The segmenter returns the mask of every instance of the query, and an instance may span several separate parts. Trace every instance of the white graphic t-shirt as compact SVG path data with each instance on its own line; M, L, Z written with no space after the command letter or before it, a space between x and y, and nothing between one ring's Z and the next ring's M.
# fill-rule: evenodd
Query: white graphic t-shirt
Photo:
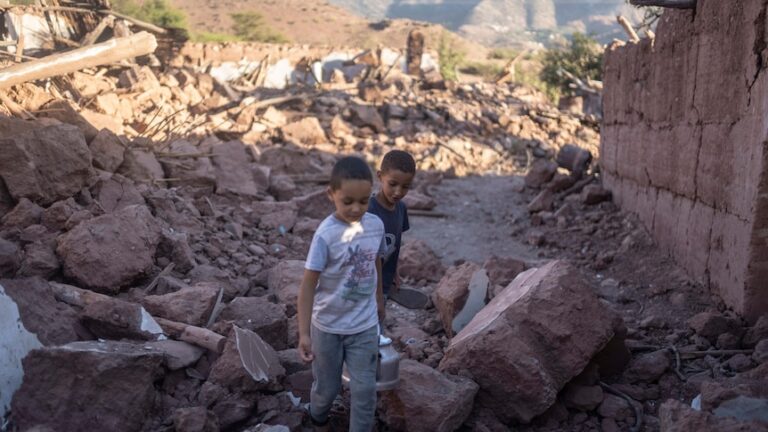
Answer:
M355 334L369 329L378 323L376 296L377 285L376 258L385 250L384 237L385 232L382 221L375 215L366 212L361 221L350 224L340 220L334 215L328 216L319 226L313 238L305 265L306 269L321 272L315 294L312 317L312 322L320 331L336 334Z

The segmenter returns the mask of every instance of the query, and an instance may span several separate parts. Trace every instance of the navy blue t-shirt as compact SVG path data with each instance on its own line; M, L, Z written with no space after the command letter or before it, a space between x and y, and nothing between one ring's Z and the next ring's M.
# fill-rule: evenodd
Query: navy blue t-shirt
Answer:
M397 203L394 210L389 210L383 207L374 196L369 202L368 212L376 215L382 220L386 233L394 237L394 249L385 261L382 269L383 277L383 289L385 294L388 294L390 288L393 284L396 273L401 243L402 233L409 229L409 224L407 212L407 208L402 201Z

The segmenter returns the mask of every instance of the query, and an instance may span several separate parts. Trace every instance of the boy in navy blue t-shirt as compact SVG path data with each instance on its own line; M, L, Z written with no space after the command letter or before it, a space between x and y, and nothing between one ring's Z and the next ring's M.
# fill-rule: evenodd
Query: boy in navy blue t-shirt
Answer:
M368 212L376 215L383 221L386 234L387 250L382 258L383 262L382 274L384 296L388 297L391 290L397 290L400 285L400 279L397 269L402 233L409 229L408 215L406 206L401 200L407 195L416 173L416 167L414 159L409 153L399 150L392 150L385 155L377 175L380 182L380 189L373 199L369 202Z

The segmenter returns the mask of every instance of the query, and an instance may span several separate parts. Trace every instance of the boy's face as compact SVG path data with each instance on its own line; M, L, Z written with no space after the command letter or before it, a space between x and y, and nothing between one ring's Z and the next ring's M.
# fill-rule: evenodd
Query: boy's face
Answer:
M381 194L385 201L389 206L394 207L402 198L406 196L410 188L415 175L414 173L408 173L395 169L384 171L378 171L377 174L378 178L381 183Z
M372 189L371 181L351 179L352 180L343 180L339 188L335 190L331 188L328 189L328 193L336 208L336 217L348 223L359 222L368 209L368 205Z

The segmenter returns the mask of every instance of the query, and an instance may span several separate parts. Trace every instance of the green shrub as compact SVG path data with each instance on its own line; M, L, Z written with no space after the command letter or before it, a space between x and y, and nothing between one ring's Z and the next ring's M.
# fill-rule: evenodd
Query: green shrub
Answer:
M224 42L235 42L242 40L236 36L229 34L220 33L212 32L192 32L190 39L194 42L223 43Z
M539 78L549 86L557 89L564 94L572 94L572 90L569 86L569 80L559 71L564 70L569 72L581 79L588 79L600 80L602 75L603 47L595 40L581 33L574 33L572 41L565 48L557 49L550 49L543 54L543 67Z
M164 0L148 0L139 2L135 0L114 0L112 3L113 8L117 11L135 18L144 21L163 27L168 28L187 29L186 16L182 11L173 7Z
M510 48L495 48L489 53L488 57L489 59L498 60L510 60L514 59L521 51Z
M455 43L450 36L445 32L440 35L438 48L438 52L440 68L440 72L444 79L450 81L456 81L458 77L457 72L458 67L464 62L464 53L456 47Z
M230 14L234 22L232 29L235 36L244 41L278 43L284 43L289 41L285 36L269 27L260 13L256 12L242 12Z
M496 63L488 62L469 62L462 64L459 68L459 72L466 74L480 76L487 80L491 80L497 77L501 72L504 67Z

